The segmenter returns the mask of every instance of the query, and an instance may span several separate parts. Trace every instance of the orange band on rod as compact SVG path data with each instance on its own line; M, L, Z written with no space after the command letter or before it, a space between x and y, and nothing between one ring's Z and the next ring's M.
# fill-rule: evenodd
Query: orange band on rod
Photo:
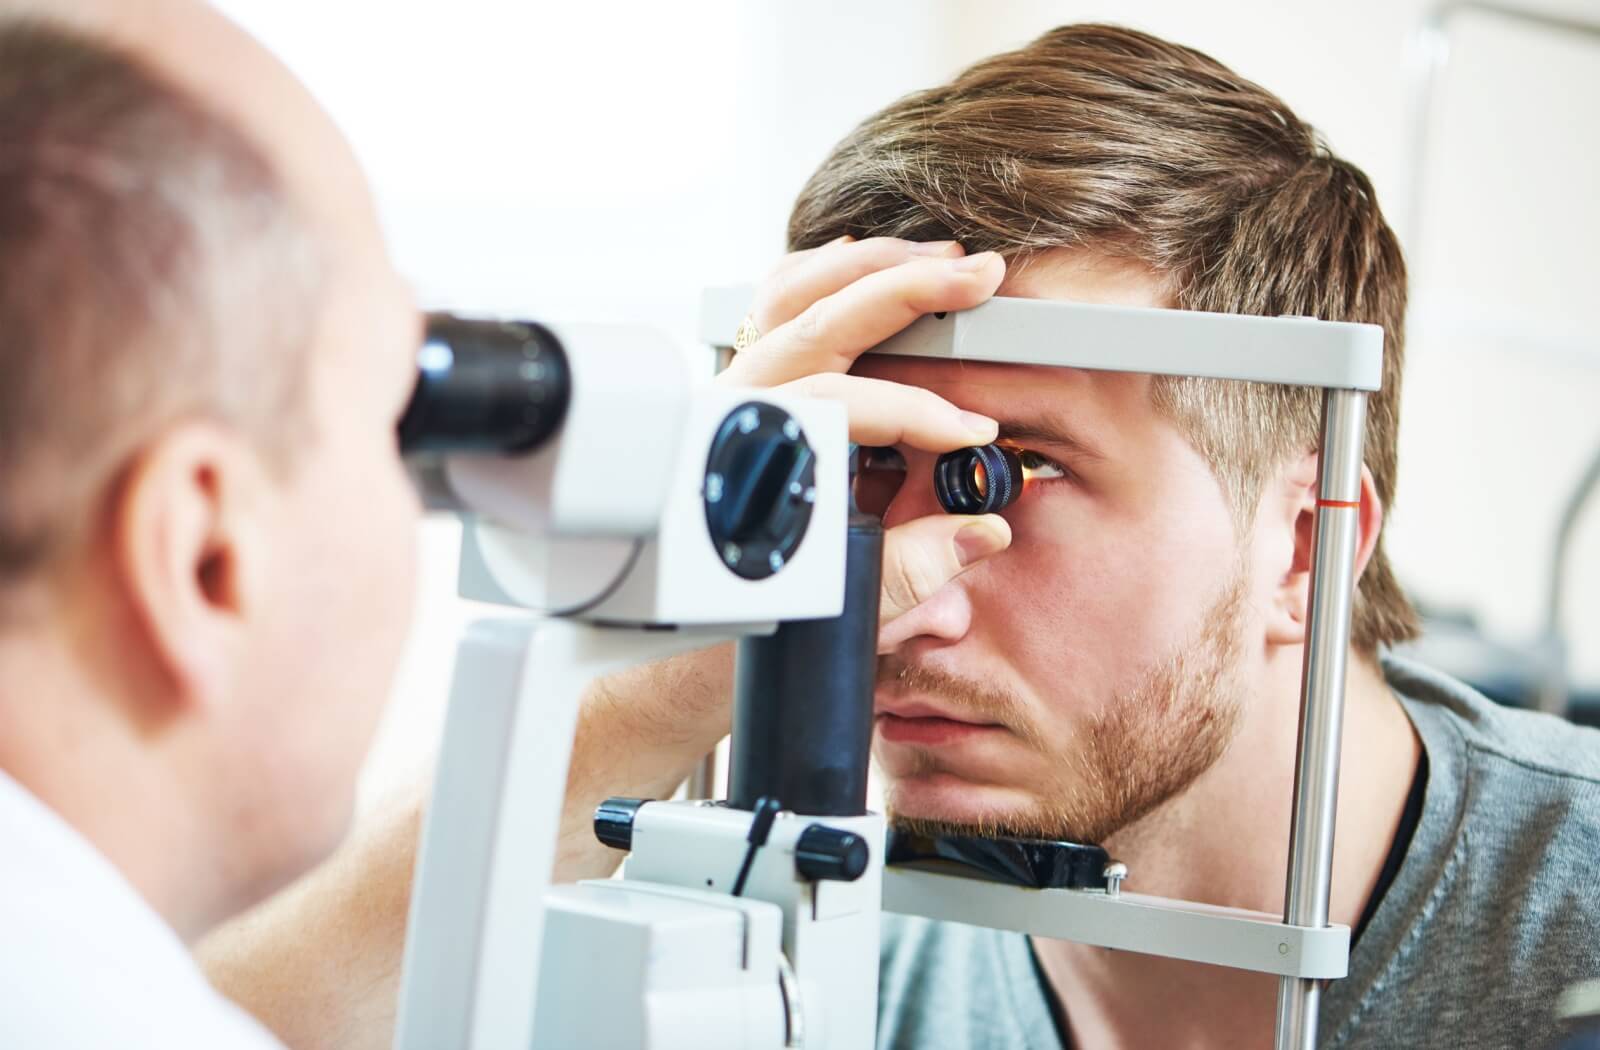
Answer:
M1328 500L1319 498L1316 502L1317 507L1342 508L1359 509L1361 505L1359 501L1348 501Z

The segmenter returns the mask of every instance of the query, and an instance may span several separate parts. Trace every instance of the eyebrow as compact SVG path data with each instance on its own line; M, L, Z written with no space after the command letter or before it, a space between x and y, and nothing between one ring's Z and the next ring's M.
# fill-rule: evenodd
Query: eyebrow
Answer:
M1022 445L1041 444L1065 450L1073 457L1081 461L1104 462L1108 460L1107 455L1094 445L1066 426L1052 421L1040 420L1003 420L999 421L998 440L1012 442Z

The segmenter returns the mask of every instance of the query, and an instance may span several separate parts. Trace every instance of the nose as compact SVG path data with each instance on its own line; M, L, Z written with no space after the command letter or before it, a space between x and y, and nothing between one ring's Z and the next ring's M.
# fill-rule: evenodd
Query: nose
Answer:
M916 607L880 628L877 652L880 656L898 653L910 662L930 650L956 644L966 636L972 624L972 606L968 594L959 583L952 581Z

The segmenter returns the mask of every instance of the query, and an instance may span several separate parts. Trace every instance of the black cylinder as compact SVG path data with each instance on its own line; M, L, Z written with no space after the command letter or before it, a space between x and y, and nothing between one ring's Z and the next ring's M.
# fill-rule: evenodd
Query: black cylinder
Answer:
M397 429L402 453L412 459L451 453L515 454L535 450L559 428L571 397L571 376L563 347L552 331L536 323L470 319L437 312L428 316L424 341L417 354L418 378L410 401Z
M763 796L777 799L786 810L809 816L857 816L865 813L876 671L876 650L883 541L882 525L869 515L853 514L849 525L843 614L830 619L783 622L772 636L743 639L738 645L729 798L732 807L749 810Z

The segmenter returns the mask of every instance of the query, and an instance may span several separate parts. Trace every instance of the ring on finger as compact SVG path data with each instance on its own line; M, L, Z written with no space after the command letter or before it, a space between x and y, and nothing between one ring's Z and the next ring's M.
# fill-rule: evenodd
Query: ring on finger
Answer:
M751 316L747 314L741 323L734 337L733 348L736 352L742 351L755 343L762 337Z

